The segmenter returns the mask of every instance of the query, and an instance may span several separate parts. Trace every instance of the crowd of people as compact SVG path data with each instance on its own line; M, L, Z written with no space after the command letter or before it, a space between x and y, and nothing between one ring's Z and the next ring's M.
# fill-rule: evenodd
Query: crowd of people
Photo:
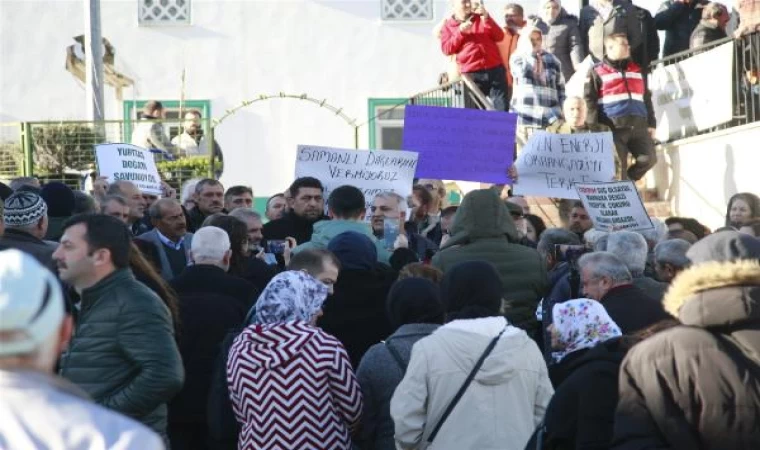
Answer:
M41 185L35 178L20 178L0 187L4 227L0 243L0 444L3 448L174 449L404 449L427 448L582 449L706 448L754 449L760 447L758 378L760 273L760 197L740 192L728 201L725 227L712 232L693 218L653 219L652 230L598 232L581 202L565 201L562 226L548 228L521 197L502 199L495 189L472 190L458 206L445 206L446 191L441 180L417 180L409 199L387 192L376 195L367 219L363 191L347 184L325 195L319 179L296 178L288 190L269 199L264 217L252 210L253 192L245 186L224 187L215 179L192 180L177 194L167 186L163 198L144 194L131 182L98 180L91 195L54 182Z
M730 17L724 4L702 0L666 0L654 16L627 0L594 0L581 9L579 18L567 13L559 0L541 0L540 15L526 17L522 6L513 2L504 7L504 27L495 21L481 0L451 0L452 13L435 27L434 34L439 38L442 52L450 58L451 66L444 80L452 80L465 73L492 102L495 110L514 112L517 116L517 151L522 148L535 130L556 129L574 120L562 109L567 96L566 83L579 71L583 92L570 92L586 103L588 112L583 122L596 131L612 131L621 169L621 179L639 180L656 162L654 143L656 120L647 81L650 63L655 60L704 46L727 37L726 30ZM754 31L752 9L748 3L740 8L742 19L736 37ZM659 29L665 31L665 40L660 53ZM635 163L628 167L629 155Z

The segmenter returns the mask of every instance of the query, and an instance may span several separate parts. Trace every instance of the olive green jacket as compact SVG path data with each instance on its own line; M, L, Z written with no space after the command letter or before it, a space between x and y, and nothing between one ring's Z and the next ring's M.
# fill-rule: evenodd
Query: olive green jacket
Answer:
M433 259L433 265L446 272L459 263L467 261L485 261L493 264L500 275L503 287L504 314L512 324L532 332L537 325L534 313L538 303L547 290L548 282L545 264L537 251L532 248L513 243L517 241L517 231L505 204L494 190L484 189L470 192L464 199L458 210L451 228L452 236Z

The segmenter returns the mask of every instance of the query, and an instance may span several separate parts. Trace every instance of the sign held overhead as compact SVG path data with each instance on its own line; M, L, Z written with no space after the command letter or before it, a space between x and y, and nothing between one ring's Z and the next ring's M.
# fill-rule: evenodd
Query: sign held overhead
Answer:
M576 183L575 187L593 223L596 230L607 232L623 230L634 231L648 230L654 227L641 199L632 181L620 181L608 183Z
M121 143L113 143L111 144L100 144L95 146L98 171L101 176L107 177L109 183L120 181L129 181L136 185L143 193L162 195L161 182L153 155L149 150L134 145Z
M614 147L612 132L594 133L559 134L537 131L529 139L515 163L519 178L512 188L515 195L523 195L570 199L578 199L578 195L574 187L575 183L608 182L615 179Z

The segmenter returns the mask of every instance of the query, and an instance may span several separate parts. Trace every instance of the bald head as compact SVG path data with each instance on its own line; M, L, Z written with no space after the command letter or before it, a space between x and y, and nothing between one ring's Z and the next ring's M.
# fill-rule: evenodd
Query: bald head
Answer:
M131 182L127 181L117 181L109 185L107 192L107 195L113 195L122 197L126 200L130 209L129 216L129 223L130 225L143 218L146 207L146 202L139 188Z

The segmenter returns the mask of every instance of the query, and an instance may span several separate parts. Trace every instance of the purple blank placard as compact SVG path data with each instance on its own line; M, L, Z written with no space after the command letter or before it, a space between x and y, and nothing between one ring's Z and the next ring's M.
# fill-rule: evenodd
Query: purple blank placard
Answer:
M517 115L510 113L461 108L453 108L410 105L405 107L405 116L403 138L403 150L419 152L419 157L416 176L422 178L469 181L502 184L511 182L505 172L513 163Z

